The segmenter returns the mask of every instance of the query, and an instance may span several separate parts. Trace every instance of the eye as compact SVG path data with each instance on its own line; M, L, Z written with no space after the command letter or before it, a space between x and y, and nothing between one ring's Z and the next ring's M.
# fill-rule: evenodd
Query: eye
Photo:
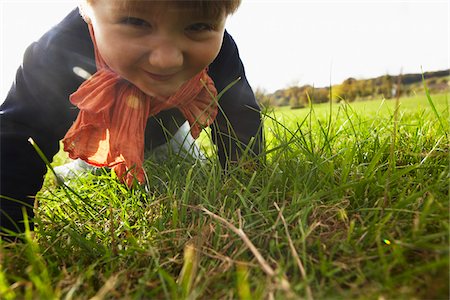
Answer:
M127 17L121 20L121 22L122 24L129 25L137 27L150 27L150 24L144 20L139 18L133 17Z
M196 23L190 25L186 28L188 31L195 32L212 31L216 28L215 27L213 24L203 23Z

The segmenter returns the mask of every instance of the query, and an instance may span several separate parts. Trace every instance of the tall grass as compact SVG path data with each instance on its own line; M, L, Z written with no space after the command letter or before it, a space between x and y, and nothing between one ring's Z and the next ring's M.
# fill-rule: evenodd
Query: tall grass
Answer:
M398 112L390 101L383 101L349 104L316 105L304 110L289 111L277 110L265 112L266 160L258 167L234 166L225 175L214 157L205 163L193 163L173 156L162 164L151 160L145 161L149 185L128 190L108 171L98 175L88 174L72 181L68 188L54 186L49 175L40 196L36 219L37 227L35 236L28 235L24 244L1 244L0 294L4 299L73 298L197 299L333 298L404 299L411 298L448 299L449 167L449 101L447 95L425 96L401 99Z

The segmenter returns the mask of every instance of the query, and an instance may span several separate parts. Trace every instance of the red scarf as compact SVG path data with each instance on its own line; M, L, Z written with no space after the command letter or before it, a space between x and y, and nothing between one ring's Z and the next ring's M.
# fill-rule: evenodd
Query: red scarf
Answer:
M80 158L93 166L113 168L119 178L129 186L133 184L133 179L137 179L142 184L145 180L143 167L144 153L144 134L148 118L159 113L160 111L172 108L178 108L190 124L193 137L197 138L204 127L211 125L217 114L217 92L212 80L208 75L205 69L183 84L175 94L161 101L147 95L135 86L122 78L108 67L98 51L92 27L88 25L94 46L97 72L82 84L77 91L70 96L70 101L80 109L78 117L63 139L64 149L72 159Z

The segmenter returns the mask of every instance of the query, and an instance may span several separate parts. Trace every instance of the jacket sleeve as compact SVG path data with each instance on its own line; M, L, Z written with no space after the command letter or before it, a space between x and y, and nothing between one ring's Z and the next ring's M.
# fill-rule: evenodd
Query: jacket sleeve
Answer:
M243 64L239 56L239 52L235 43L231 36L225 31L222 47L216 59L209 67L209 73L213 80L219 93L236 79L240 79L228 90L227 90L219 100L219 112L215 122L212 127L212 134L213 140L218 149L219 158L224 169L229 162L235 162L240 158L245 150L252 156L260 154L263 143L263 131L262 127L260 109L257 103L253 92L247 80Z
M76 74L76 70L82 69L91 71L95 69L92 46L87 29L77 10L74 10L59 24L53 28L40 39L29 46L24 55L23 62L16 74L15 80L5 100L0 108L0 226L17 232L24 230L23 223L22 207L25 207L29 218L33 217L33 209L34 197L41 187L46 170L46 166L28 141L31 137L50 161L59 149L59 142L75 119L78 111L69 101L69 95L77 89L84 79Z

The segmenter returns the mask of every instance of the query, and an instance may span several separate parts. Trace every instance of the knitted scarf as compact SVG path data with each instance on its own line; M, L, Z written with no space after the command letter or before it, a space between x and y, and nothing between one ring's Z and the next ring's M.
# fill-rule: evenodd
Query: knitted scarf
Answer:
M75 159L79 158L94 166L112 168L121 180L130 187L136 178L142 184L145 180L143 167L144 153L144 134L148 118L159 113L160 111L172 108L178 108L190 124L192 137L197 138L204 127L211 125L217 114L216 89L212 80L205 69L186 82L171 96L162 101L147 95L138 88L121 77L108 67L98 51L92 26L88 25L94 46L97 72L82 84L77 91L70 95L70 101L80 109L78 117L63 139L64 150L68 153L70 158Z

